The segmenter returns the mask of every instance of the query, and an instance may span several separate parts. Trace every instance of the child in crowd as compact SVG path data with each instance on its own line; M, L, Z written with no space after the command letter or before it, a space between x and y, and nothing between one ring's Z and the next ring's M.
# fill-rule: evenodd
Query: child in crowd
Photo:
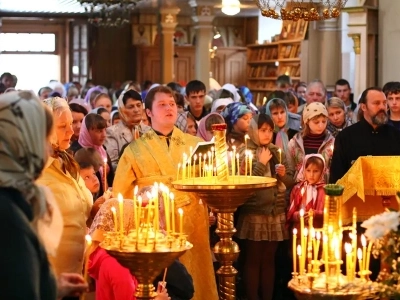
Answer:
M290 198L290 207L287 216L287 224L291 227L298 228L300 217L300 209L304 209L304 217L306 221L309 217L309 212L311 208L313 211L313 226L316 228L321 228L323 224L323 215L325 191L324 190L324 182L325 160L321 154L310 154L305 157L304 162L299 173L299 178L300 182L293 188Z
M121 121L119 114L119 111L117 110L113 110L115 111L112 111L110 115L111 121L111 126L117 124Z
M241 145L245 143L245 136L249 129L250 122L252 118L252 111L248 107L248 106L239 102L235 102L227 105L224 109L221 114L224 118L227 125L226 138L227 144L229 148L229 151L231 151L233 146L234 146L238 149Z
M254 197L241 206L237 228L237 237L245 241L244 282L248 300L270 300L273 296L275 273L275 255L279 242L290 238L286 225L286 212L285 191L293 185L293 174L287 174L288 167L285 156L280 154L277 147L272 143L274 124L270 116L263 113L252 117L248 133L250 138L247 144L247 148L253 155L252 171L250 175L272 177L277 179L277 185L272 188L256 192ZM240 174L245 175L244 159L246 147L242 147L239 151L242 163L241 162ZM259 290L262 294L259 299Z

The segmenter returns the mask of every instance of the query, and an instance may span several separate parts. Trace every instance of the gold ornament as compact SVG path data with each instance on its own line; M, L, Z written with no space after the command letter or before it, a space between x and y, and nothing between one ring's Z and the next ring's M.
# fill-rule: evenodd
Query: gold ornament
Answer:
M335 18L339 17L340 13L340 12L336 7L332 9L331 16Z

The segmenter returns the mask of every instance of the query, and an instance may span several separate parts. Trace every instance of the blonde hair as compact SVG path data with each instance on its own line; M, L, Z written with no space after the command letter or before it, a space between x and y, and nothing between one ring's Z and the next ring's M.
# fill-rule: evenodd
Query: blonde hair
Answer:
M66 99L59 97L54 97L43 100L43 102L52 113L53 117L54 124L56 123L56 119L61 116L62 113L66 111L70 111L70 108ZM53 133L50 139L50 141L53 147L58 147L58 139L55 131L53 131Z
M343 109L346 113L346 108L345 104L340 98L336 97L330 97L332 98L328 99L325 105L327 109L330 108L336 108Z
M306 122L305 123L302 117L302 125L303 131L302 129L301 134L302 138L303 138L309 135L311 132L309 125L309 122L318 118L322 116L323 117L326 119L327 119L326 115L322 114L320 114L318 115L313 117ZM326 127L325 130L326 132Z

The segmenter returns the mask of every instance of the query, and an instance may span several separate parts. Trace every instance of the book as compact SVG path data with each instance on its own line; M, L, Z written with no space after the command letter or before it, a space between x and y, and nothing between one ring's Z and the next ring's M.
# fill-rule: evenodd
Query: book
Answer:
M208 142L199 142L193 150L190 155L190 160L192 165L194 164L198 164L199 162L200 153L203 156L210 151L211 153L211 148L214 147L215 147L215 141L214 137ZM194 157L196 154L197 159L195 161Z

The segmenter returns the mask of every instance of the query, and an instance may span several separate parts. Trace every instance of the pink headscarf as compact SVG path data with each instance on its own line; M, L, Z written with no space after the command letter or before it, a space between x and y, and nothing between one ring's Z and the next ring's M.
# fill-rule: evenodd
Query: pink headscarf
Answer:
M78 142L82 147L87 148L93 148L97 151L98 151L103 160L107 159L107 155L106 151L102 145L100 146L93 144L90 134L86 125L86 115L84 119L83 119L80 131ZM103 171L103 168L100 168L100 172L102 175Z
M206 123L209 117L214 115L219 117L222 120L218 123L225 123L225 121L223 117L218 113L214 112L207 115L200 120L198 126L197 136L202 138L205 141L209 141L213 138L213 134L206 129Z

